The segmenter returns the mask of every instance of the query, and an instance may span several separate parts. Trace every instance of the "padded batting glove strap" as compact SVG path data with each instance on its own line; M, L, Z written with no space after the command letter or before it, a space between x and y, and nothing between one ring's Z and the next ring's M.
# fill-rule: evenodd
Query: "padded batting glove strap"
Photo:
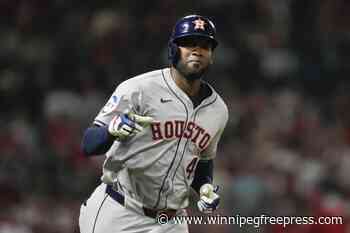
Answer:
M200 192L200 200L197 202L198 210L206 214L210 214L214 212L218 207L220 202L220 197L217 193L219 189L219 186L215 186L215 187L211 184L205 184L201 187Z
M146 127L153 121L153 118L144 116L137 115L132 113L127 113L129 114L122 114L114 117L110 123L108 128L108 132L112 135L116 137L117 140L122 141L127 139L131 137L140 132Z

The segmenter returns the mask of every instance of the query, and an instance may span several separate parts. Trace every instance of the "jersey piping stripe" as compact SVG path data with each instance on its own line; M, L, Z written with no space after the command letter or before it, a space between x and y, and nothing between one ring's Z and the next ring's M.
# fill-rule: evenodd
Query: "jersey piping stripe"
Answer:
M104 203L108 196L107 194L106 194L99 208L95 218L93 226L92 233L94 233L96 225L97 220L101 209Z
M184 154L187 146L190 139L188 138L186 142L182 153L181 158L173 175L172 180L174 180L175 175L183 159ZM201 106L197 109L193 118L194 123L196 120L197 114L199 111L199 110L212 104L217 100L217 94L215 98L212 102L211 102L205 105Z
M170 165L164 178L163 179L162 184L158 193L157 201L154 207L155 209L159 205L161 194L162 191L164 187L165 182L175 162L175 160L177 156L178 149L182 139L183 133L182 131L182 134L178 141L174 157L172 160ZM166 84L168 88L175 96L184 106L186 111L186 118L185 127L187 126L188 120L188 114L189 116L188 110L186 105L183 101L176 93L171 87L167 81L164 74L163 70L161 70L163 79ZM167 203L165 203L165 207L167 204ZM167 198L166 201L167 202Z
M95 120L94 123L95 124L102 126L106 126L106 123L103 122L99 120Z

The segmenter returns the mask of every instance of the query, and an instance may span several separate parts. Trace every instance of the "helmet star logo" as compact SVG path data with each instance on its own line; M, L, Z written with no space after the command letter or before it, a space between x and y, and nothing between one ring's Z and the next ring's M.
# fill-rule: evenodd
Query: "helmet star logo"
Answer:
M198 29L205 30L205 27L204 27L206 23L206 22L199 18L199 19L193 21L194 25L195 23L194 29Z

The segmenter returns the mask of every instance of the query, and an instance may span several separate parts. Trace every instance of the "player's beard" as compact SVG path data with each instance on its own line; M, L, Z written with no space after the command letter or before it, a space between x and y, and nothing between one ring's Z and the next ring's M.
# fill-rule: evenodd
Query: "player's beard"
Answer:
M209 70L209 63L207 66L200 69L197 69L191 68L181 60L180 59L176 65L176 68L182 76L183 75L187 80L191 81L199 79Z

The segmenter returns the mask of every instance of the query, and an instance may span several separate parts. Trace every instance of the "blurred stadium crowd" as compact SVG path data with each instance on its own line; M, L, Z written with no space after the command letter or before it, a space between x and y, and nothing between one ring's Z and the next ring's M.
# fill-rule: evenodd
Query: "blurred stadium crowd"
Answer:
M124 0L115 1L23 0L1 0L0 5L0 109L0 233L51 233L78 232L77 218L81 201L89 195L99 181L102 158L85 159L80 151L80 142L83 131L92 121L118 83L140 73L167 66L167 41L176 19L191 13L199 13L210 17L217 25L219 46L215 54L215 63L207 79L221 94L227 103L230 111L230 121L221 143L216 161L216 182L221 185L222 204L220 215L246 215L321 216L342 215L346 224L350 216L350 96L348 79L350 72L350 2L345 0L219 0L185 1L165 0L133 2ZM248 226L240 229L233 225L191 226L192 232L205 232L326 233L339 233L350 232L348 224L338 225L292 225L283 230L278 226L264 226L258 229Z

